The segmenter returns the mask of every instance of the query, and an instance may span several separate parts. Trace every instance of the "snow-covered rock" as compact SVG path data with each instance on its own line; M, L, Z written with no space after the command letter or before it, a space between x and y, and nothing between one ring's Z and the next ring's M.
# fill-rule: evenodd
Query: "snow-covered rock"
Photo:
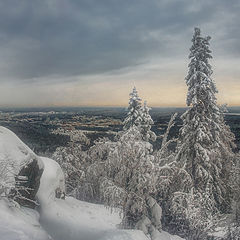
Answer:
M11 131L4 127L0 127L0 163L1 167L0 174L0 196L5 195L10 193L15 194L16 189L15 188L17 179L23 176L25 177L23 182L20 185L25 187L29 189L28 192L24 191L21 191L21 195L25 198L29 199L34 200L40 183L40 178L42 174L43 170L43 165L41 160L38 156L34 154L32 150L27 146ZM27 201L16 197L15 201L16 200L21 204L27 206L32 206L34 205L31 201Z
M40 158L43 164L44 168L44 170L40 181L40 185L37 194L38 201L39 201L41 206L46 205L49 203L53 202L56 198L65 198L65 185L64 174L61 168L57 162L51 159L44 157Z

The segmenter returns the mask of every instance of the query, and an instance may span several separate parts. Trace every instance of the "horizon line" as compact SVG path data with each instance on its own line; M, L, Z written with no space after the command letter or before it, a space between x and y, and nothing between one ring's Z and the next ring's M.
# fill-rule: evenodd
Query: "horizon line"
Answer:
M15 109L28 108L126 108L129 106L127 105L78 105L80 106L72 105L73 106L69 105L66 106L62 105L57 106L55 105L51 105L47 106L0 106L0 110L3 109L10 109L17 108ZM183 105L179 105L159 106L155 106L147 105L151 108L187 108L190 106ZM227 105L227 109L229 107L240 107L240 103L239 105Z

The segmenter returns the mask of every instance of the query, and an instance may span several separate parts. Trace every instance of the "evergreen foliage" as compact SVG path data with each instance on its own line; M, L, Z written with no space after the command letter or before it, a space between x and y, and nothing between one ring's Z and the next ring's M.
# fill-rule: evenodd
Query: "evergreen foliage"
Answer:
M212 57L209 45L210 37L202 37L199 28L195 28L189 57L190 61L188 74L186 78L186 83L188 87L187 101L188 109L181 117L183 121L183 126L180 131L178 146L177 160L181 162L184 167L193 179L194 184L194 188L200 192L205 192L208 186L210 186L211 196L213 196L217 206L224 210L229 203L229 175L232 165L232 147L234 147L234 137L229 128L225 123L221 109L217 106L216 97L217 90L214 82L211 77L212 73L212 68L209 61Z
M141 121L140 128L141 126L141 131L143 138L144 141L155 141L156 139L156 135L152 130L151 132L151 127L154 123L149 113L149 111L152 109L147 106L147 102L145 101L144 100L144 104L142 108L141 115Z
M128 113L123 123L123 129L126 130L134 126L138 126L141 125L142 119L142 114L141 99L138 95L138 93L136 89L136 87L134 87L132 92L128 95L130 96L128 109Z

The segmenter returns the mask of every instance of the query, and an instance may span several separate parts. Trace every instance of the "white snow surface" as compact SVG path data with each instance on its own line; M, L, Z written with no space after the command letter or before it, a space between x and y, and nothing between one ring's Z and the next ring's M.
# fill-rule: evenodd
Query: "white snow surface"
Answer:
M42 163L37 155L33 153L33 151L18 138L13 132L8 129L4 127L0 126L0 163L2 164L6 163L10 165L11 164L12 169L15 174L18 174L19 171L22 166L31 162L36 158L41 169L42 167Z
M61 168L57 162L51 159L44 157L42 157L40 158L43 164L44 168L44 169L43 173L41 177L40 184L37 194L38 201L39 201L42 207L46 206L55 200L55 191L58 189L65 193L65 183L64 174Z
M9 206L9 202L5 200L0 200L0 239L3 240L47 240L52 239L48 235L42 228L39 222L39 216L38 212L32 209L12 206L12 207Z
M40 187L37 195L40 205L40 223L53 238L57 240L64 240L68 239L75 240L89 240L98 239L106 233L106 231L111 231L116 229L116 225L122 221L119 216L119 212L112 212L102 205L98 205L80 201L70 197L68 197L64 200L55 198L55 190L58 188L64 191L64 175L59 165L54 160L46 158L42 158L44 166L44 171L40 183Z
M64 175L58 163L51 159L38 157L13 133L6 128L0 127L0 159L7 159L4 157L15 160L19 166L30 161L34 158L37 158L44 168L43 174L41 178L40 185L37 195L38 200L40 204L38 211L27 208L10 206L9 201L0 198L0 240L47 240L51 239L56 240L150 240L142 231L134 230L122 230L117 228L121 221L121 217L118 209L112 210L103 206L104 205L93 204L77 200L69 196L64 200L55 198L55 191L58 190L64 191ZM180 240L180 237L174 236L162 231L156 240Z
M56 188L64 189L64 176L60 167L54 160L46 158L42 158L44 165L44 171L41 179L40 186L37 196L41 206L39 210L40 216L40 222L43 227L50 235L54 240L135 240L150 240L142 231L134 230L121 230L117 228L120 223L121 221L120 211L116 209L112 211L108 208L102 205L89 203L77 200L71 197L67 197L65 200L61 199L57 199L54 197ZM162 232L156 240L180 240L181 238L176 236L172 236L166 232Z

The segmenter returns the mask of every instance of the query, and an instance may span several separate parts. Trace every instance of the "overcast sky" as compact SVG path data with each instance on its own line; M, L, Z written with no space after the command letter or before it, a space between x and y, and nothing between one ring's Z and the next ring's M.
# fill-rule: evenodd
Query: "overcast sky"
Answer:
M240 16L240 0L109 0L0 0L0 106L100 106L125 106L128 102L128 95L135 84L139 92L140 96L152 106L185 106L186 87L184 79L187 73L188 57L194 26L200 27L204 36L210 35L213 54L212 64L214 72L213 76L219 91L218 97L219 103L227 103L231 105L240 105L240 32L239 28Z

